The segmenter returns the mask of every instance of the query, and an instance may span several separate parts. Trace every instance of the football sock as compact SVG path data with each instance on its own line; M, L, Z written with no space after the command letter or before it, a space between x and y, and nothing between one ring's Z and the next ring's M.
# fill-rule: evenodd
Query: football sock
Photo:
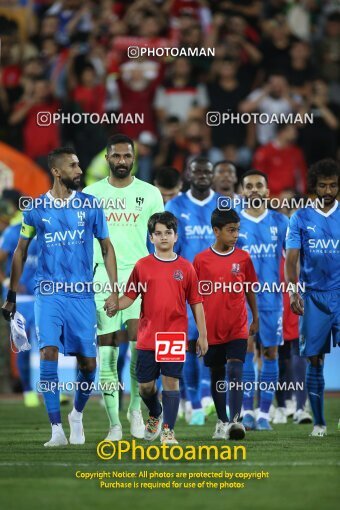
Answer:
M187 400L186 389L185 384L183 378L179 380L180 392L180 399L183 400Z
M200 367L199 360L196 354L189 352L188 351L184 365L184 378L187 394L188 397L192 405L192 408L195 409L201 408L200 381Z
M247 352L243 369L243 380L244 386L243 403L244 411L253 410L254 397L255 391L255 373L253 361L254 357L254 353Z
M218 391L217 382L220 381L225 381L225 364L219 367L215 367L211 368L211 393L215 406L217 415L220 420L224 423L228 422L228 419L226 411L226 391Z
M51 424L57 424L61 423L60 404L59 396L58 379L58 361L40 360L40 379L41 389L44 389L43 395L45 404ZM55 383L53 388L51 387L51 383Z
M280 385L283 385L285 382L287 386L291 382L289 378L290 373L289 375L290 370L288 365L290 365L291 361L290 359L285 359L279 358L278 364L279 366L279 378L278 378ZM287 393L284 389L277 389L276 392L276 398L278 406L284 408L285 406L285 400L288 398Z
M30 351L22 351L17 354L17 365L23 392L25 392L32 391L32 387L30 381Z
M278 374L278 360L269 360L263 357L262 359L261 382L263 387L263 383L266 383L266 389L261 388L260 395L260 409L261 413L265 414L269 413L269 410L272 403L275 392L275 387L277 386Z
M175 424L177 417L179 407L180 399L180 392L175 390L169 391L164 389L162 392L163 416L163 423L169 427L169 429L174 429Z
M117 365L118 353L118 347L106 346L100 346L99 349L100 369L99 376L101 385L107 385L107 391L102 391L104 401L107 414L110 422L110 426L120 425L119 414L119 402L118 379Z
M136 342L129 341L131 355L130 364L130 398L129 411L140 411L141 405L141 401L139 393L139 388L136 374L137 352L136 346Z
M80 370L79 369L77 379L77 388L75 394L74 407L78 412L82 412L89 398L92 391L92 386L95 380L96 372L96 368L92 371Z
M314 418L314 425L326 425L324 417L323 405L324 395L324 385L325 387L323 372L323 364L315 367L309 364L307 368L306 377L306 382L307 390L313 414Z
M204 363L202 364L201 375L201 398L207 397L211 397L210 378L210 372L209 368L204 365Z
M153 395L146 397L142 395L140 395L142 399L149 411L149 416L151 416L157 418L161 415L162 411L162 407L158 398L158 391L156 391Z
M303 385L303 389L297 389L295 393L296 396L297 410L304 409L306 402L307 397L306 380L306 373L307 363L306 359L297 355L293 355L293 366L294 380L295 384Z
M228 361L227 364L228 395L229 413L229 418L230 422L234 421L239 421L241 411L243 396L242 380L243 374L243 361Z

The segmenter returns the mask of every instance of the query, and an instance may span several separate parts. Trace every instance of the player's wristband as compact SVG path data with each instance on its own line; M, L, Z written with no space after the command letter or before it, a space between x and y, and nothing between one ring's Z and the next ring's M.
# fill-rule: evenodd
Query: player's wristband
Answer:
M16 292L13 291L9 289L7 295L7 301L11 303L16 303Z
M292 282L291 286L291 290L289 290L289 295L290 297L295 294L298 294L298 288L297 284L293 284Z

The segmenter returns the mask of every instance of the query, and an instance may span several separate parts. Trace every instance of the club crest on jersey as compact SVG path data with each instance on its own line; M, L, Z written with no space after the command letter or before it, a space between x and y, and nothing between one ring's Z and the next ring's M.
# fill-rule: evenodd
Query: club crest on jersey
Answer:
M144 202L144 198L142 197L136 197L136 210L142 211L140 210L142 210L142 208Z
M273 241L277 240L278 229L277 226L271 226L270 228L271 238Z
M180 270L175 270L175 271L173 275L174 279L178 281L184 280L183 279L183 272Z
M233 263L232 265L231 272L234 274L238 274L240 271L240 264L238 263Z
M83 211L79 211L77 212L78 222L78 226L84 226L85 224L84 219L85 221L85 212Z

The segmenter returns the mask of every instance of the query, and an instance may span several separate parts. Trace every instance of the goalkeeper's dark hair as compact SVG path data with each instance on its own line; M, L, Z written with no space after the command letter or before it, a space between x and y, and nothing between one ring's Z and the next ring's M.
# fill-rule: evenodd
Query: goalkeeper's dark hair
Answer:
M221 210L217 208L212 212L211 221L211 225L213 228L216 227L220 229L221 229L228 224L233 223L238 223L240 222L240 218L236 211L232 209L228 210Z
M159 223L166 226L169 230L172 229L176 234L177 232L178 227L177 218L170 212L166 211L164 212L156 213L151 216L148 221L148 232L150 235L154 233L156 224Z
M123 134L118 133L110 137L107 143L106 151L109 153L112 146L116 145L117 144L122 144L122 143L126 144L130 144L132 146L132 150L134 153L134 141L129 137Z
M339 163L330 158L326 158L328 159L323 159L311 165L308 174L308 185L310 192L314 193L317 185L318 177L325 177L330 178L328 177L338 176L338 182L339 184L340 171L340 167Z
M49 170L50 170L55 167L57 167L59 158L65 155L75 155L76 153L75 149L71 147L59 147L50 152L47 157L47 161Z

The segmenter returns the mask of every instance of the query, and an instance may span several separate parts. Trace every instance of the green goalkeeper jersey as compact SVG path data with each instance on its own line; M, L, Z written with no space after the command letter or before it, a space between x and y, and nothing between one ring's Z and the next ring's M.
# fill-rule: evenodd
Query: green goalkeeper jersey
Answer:
M137 261L148 254L147 243L147 224L151 215L157 212L164 212L164 207L162 197L160 191L154 186L138 179L134 177L132 182L128 186L121 188L111 185L107 177L85 188L84 187L83 192L95 196L102 206L104 210L109 231L110 239L114 247L116 255L118 269L122 271L132 270ZM94 243L94 264L104 263L99 242L95 238Z

